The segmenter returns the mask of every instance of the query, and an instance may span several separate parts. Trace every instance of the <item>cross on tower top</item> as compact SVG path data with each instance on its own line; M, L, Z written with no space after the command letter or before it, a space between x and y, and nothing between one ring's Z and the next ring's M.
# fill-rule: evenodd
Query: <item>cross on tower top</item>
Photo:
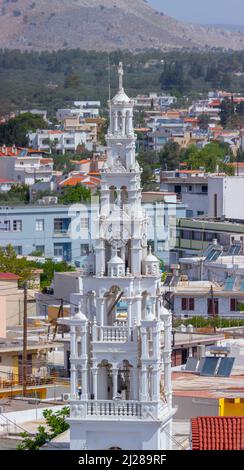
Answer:
M118 67L119 83L119 90L123 90L123 77L124 73L123 68L123 64L124 63L120 62Z

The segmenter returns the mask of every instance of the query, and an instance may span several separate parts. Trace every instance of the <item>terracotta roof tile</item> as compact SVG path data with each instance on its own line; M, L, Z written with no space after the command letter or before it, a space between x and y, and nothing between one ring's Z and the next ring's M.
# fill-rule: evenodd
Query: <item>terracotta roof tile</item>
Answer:
M12 273L6 272L7 273L3 272L0 272L0 280L19 280L20 278L21 277L17 275Z
M192 439L192 450L205 450L203 451L212 450L244 450L244 417L200 417L191 419Z

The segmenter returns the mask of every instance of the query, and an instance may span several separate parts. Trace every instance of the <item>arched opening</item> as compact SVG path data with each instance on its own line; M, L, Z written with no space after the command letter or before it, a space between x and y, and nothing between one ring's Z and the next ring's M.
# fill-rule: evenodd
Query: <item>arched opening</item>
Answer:
M120 110L118 113L118 129L119 133L122 133L123 128L123 124L122 113Z
M107 450L112 451L122 451L122 448L114 446L115 447L111 447Z
M121 392L121 396L122 400L130 400L132 391L131 390L131 372L133 367L129 362L128 360L123 360L121 364L119 365L118 382L118 388Z
M146 311L147 303L149 298L149 294L148 291L143 291L142 294L142 319L145 319L146 315Z
M121 205L122 209L126 209L123 207L128 205L128 190L126 186L122 186L120 192L121 190Z
M114 186L110 186L109 189L110 193L109 191L109 199L110 205L113 205L114 204L117 197L116 187Z
M105 293L104 297L106 301L105 306L105 325L109 326L113 326L116 325L117 319L117 307L118 303L121 299L123 294L123 292L119 286L112 286L109 291Z
M101 361L101 362L98 366L98 400L111 400L112 398L113 391L112 376L112 365L108 362L109 361L105 359Z

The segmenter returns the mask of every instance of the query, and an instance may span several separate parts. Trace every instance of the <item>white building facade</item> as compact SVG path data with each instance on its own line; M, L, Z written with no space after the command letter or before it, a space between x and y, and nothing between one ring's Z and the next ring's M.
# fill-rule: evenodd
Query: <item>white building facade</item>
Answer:
M71 450L102 450L111 449L134 450L158 450L171 448L172 418L174 411L172 407L171 364L171 332L172 326L171 313L163 307L161 288L161 274L158 260L148 248L147 229L147 218L141 204L141 170L135 158L135 145L136 139L133 126L133 103L125 93L123 87L123 65L119 65L119 91L109 104L110 108L110 126L107 137L107 159L102 172L100 206L97 219L96 238L94 242L94 257L89 257L87 273L79 279L79 293L71 295L71 318L61 320L70 326L71 336L71 348L70 441ZM161 353L161 339L163 335L164 348ZM162 371L164 378L162 383Z

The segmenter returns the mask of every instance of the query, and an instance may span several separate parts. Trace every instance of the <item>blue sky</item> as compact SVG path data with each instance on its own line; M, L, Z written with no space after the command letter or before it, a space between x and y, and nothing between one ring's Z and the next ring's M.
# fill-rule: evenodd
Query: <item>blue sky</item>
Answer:
M148 0L148 3L160 11L161 11L178 19L186 21L191 21L208 24L209 23L214 24L218 23L227 24L236 24L240 25L244 24L244 0L203 0L205 1L197 0Z

